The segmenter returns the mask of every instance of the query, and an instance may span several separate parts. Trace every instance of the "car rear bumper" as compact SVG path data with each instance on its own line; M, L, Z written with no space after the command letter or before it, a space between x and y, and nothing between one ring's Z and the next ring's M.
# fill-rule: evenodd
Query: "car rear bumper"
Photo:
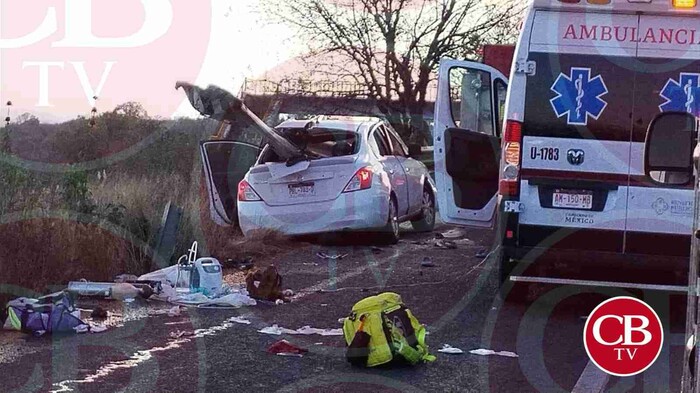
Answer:
M238 204L239 224L245 236L252 231L262 229L275 230L288 235L300 235L351 230L366 230L379 229L385 225L388 217L388 197L369 190L341 194L336 200L316 203L279 206L271 206L263 202L243 202Z

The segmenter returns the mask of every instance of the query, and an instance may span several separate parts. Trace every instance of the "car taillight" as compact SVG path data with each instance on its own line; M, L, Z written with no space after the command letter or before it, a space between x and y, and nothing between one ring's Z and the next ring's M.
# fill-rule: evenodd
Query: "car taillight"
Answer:
M343 192L345 193L350 192L367 189L371 188L373 176L373 173L370 167L366 167L358 170L346 186Z
M685 9L690 8L695 8L697 4L697 0L674 0L672 1L674 8L681 8Z
M263 200L260 197L246 180L242 180L238 186L238 191L237 195L238 197L238 201L246 202L247 201L259 201Z
M521 155L522 125L520 122L509 120L506 124L506 128L504 136L503 158L504 164L503 173L499 185L499 193L504 196L517 196L519 191L518 187Z

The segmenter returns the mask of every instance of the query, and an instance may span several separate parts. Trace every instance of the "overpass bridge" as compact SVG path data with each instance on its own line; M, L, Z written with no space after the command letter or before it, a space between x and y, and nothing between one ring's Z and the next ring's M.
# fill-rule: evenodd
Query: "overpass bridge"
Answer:
M246 106L260 118L265 118L282 114L315 114L384 116L377 106L377 100L369 96L369 91L361 84L344 81L289 79L275 81L266 79L246 79L240 94ZM428 95L428 101L425 106L424 113L425 118L429 121L433 118L434 92Z

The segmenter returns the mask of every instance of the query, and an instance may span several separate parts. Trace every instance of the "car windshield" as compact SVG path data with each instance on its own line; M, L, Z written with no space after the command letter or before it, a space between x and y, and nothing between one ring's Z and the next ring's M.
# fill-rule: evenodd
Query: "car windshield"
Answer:
M359 140L357 132L342 130L316 128L308 130L301 128L283 128L278 130L289 140L304 151L311 159L317 159L353 155L359 151ZM274 152L270 152L268 156L263 160L266 162L273 162L280 161Z

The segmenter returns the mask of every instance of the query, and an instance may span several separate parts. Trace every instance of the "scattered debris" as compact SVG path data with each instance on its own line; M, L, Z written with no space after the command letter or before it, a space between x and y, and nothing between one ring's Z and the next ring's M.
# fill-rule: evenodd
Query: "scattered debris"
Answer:
M338 254L330 255L323 252L319 252L315 255L321 259L336 260L341 260L348 256L350 254Z
M444 239L444 236L440 233L434 233L434 238L437 239Z
M168 335L173 339L178 339L184 337L189 337L194 335L196 334L192 331L182 331L178 330L173 332L172 332Z
M384 252L384 249L380 248L382 247L372 246L371 249L372 253L375 254L380 254Z
M111 286L110 291L110 298L117 300L124 301L128 299L133 299L142 294L142 289L137 288L133 285L128 283L116 283Z
M199 308L239 308L245 306L253 306L257 304L255 300L250 297L244 290L238 291L234 291L229 289L229 293L218 297L212 298L208 297L201 293L197 293L185 295L180 295L175 298L170 300L170 302L185 306L191 306Z
M508 351L501 351L497 352L492 350L482 349L478 349L469 351L472 354L484 356L494 355L514 358L520 357L518 355L512 352Z
M466 233L462 230L457 228L450 230L446 232L441 233L442 238L450 239L454 239L463 237Z
M156 285L149 281L147 282L132 281L134 282L119 282L115 283L107 282L90 282L83 280L81 281L73 281L69 283L66 291L71 294L79 296L106 298L123 301L136 298L137 296L146 299L153 295L156 290L151 285Z
M120 274L115 277L114 280L115 283L129 283L134 281L138 281L138 277L134 275L130 274Z
M233 268L241 270L248 270L254 268L254 260L252 256L247 256L240 259L232 259L230 258L222 265L226 268Z
M444 344L438 351L438 352L450 354L462 354L465 352L464 351L458 348L450 346L449 344Z
M489 252L488 251L487 249L483 249L479 251L475 254L475 257L480 258L485 258L487 257Z
M282 277L274 265L271 265L263 270L257 268L246 275L246 286L250 296L256 299L263 300L275 301L279 299L287 300L282 289Z
M74 327L73 328L74 331L78 334L80 334L87 333L90 329L89 325L85 324L81 324ZM43 330L39 331L37 331L37 333L41 332L40 335L42 335L46 332Z
M275 305L280 305L284 304L284 301L282 299L278 299L275 301Z
M168 310L168 313L167 313L169 317L173 317L180 316L181 314L181 310L179 305L177 306L175 306Z
M21 298L8 302L7 308L1 313L6 317L2 322L2 329L21 331L38 335L58 333L71 333L81 331L90 327L80 319L80 311L74 307L71 297L65 292L39 299L33 299Z
M313 328L309 326L305 326L296 330L293 330L282 327L280 327L276 324L257 331L260 333L274 335L288 334L293 335L310 335L317 334L323 336L339 336L343 335L342 329L323 329Z
M472 240L467 238L462 238L464 239L457 239L453 241L454 244L458 246L472 246L476 243Z
M281 356L290 356L301 357L309 351L305 349L292 344L286 340L280 340L272 344L269 348L268 346L267 352Z
M108 313L106 310L99 306L97 306L92 310L91 315L90 315L92 319L104 319L108 318Z
M425 257L424 257L421 263L421 266L424 267L435 267L436 265L432 260L432 258L427 256Z
M228 321L240 324L244 324L248 325L252 323L248 320L240 317L230 317Z
M435 356L431 355L425 342L425 327L421 324L404 304L400 295L390 292L386 292L375 296L366 297L358 302L353 306L349 316L344 319L343 329L337 329L343 334L347 347L346 358L353 366L372 367L388 363L395 359L400 359L409 364L413 365L423 362L431 362L435 360ZM408 336L415 339L411 346L407 340Z
M435 247L443 249L455 249L458 247L457 246L454 241L446 240L436 240L434 244Z
M289 289L284 289L286 290L282 291L283 296L286 297L290 298L294 296L295 294L295 292L293 290Z
M109 329L104 325L94 325L90 327L90 332L93 333L101 333Z

